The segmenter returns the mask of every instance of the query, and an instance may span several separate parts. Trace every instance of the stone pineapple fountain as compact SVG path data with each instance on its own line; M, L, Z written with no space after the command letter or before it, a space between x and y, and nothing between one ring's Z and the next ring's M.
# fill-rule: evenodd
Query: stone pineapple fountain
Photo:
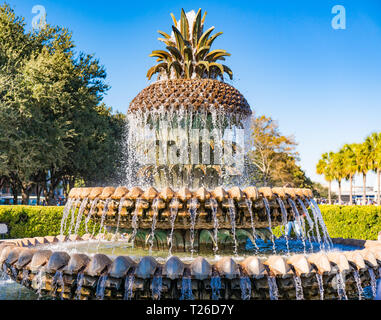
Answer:
M309 189L238 187L245 178L244 152L251 109L243 95L223 80L225 74L233 78L231 69L222 63L230 54L221 49L211 50L212 44L221 32L212 35L214 27L204 30L205 15L200 10L196 13L182 11L179 22L173 17L172 34L159 31L166 50L155 50L150 56L157 58L157 64L148 70L147 78L157 75L157 81L141 91L132 101L128 112L127 157L127 186L71 189L64 211L60 236L53 236L4 241L0 246L0 266L12 279L38 292L62 299L297 299L345 299L352 295L362 297L362 287L369 284L375 292L376 279L380 277L381 255L381 243L377 241L353 241L358 250L346 251L331 251L332 244L319 209ZM148 252L144 257L121 255L116 257L103 254L69 253L63 249L68 242L73 245L103 241L105 227L115 229L115 237L111 242L125 241ZM271 228L294 221L303 232L304 254L276 255L276 242ZM249 239L258 253L257 238L272 242L274 254L268 257L257 255L242 257L238 255ZM79 225L85 222L86 230L90 220L98 222L100 234L88 232L81 237L77 235ZM218 254L227 250L233 254L209 261L202 256L193 258L193 253L212 252ZM163 262L151 256L152 250L169 250L169 257ZM319 244L322 251L315 253L307 253L307 244L314 241ZM172 252L190 252L191 259L185 260L172 256ZM123 239L117 240L119 230L129 230ZM64 234L69 221L68 236Z

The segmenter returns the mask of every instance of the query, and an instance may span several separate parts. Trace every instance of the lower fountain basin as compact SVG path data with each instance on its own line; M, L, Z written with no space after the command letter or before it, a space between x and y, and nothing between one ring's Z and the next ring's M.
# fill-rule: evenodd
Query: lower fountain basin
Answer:
M43 296L48 296L59 299L242 299L358 299L360 290L361 298L366 298L362 288L369 287L375 292L376 280L381 277L381 243L377 241L351 241L335 240L333 250L321 251L318 245L310 249L314 252L271 255L271 245L265 245L259 255L254 255L249 242L245 252L239 252L237 256L216 256L196 252L192 256L186 252L169 257L162 251L155 252L152 256L144 256L144 251L130 248L122 241L118 243L93 240L85 241L78 237L66 238L47 237L4 242L0 244L0 262L3 271L13 280ZM301 249L290 240L290 251Z

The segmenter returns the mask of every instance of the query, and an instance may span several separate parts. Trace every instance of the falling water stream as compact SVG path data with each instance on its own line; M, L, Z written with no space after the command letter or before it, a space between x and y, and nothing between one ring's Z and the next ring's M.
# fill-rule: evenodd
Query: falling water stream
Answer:
M346 294L345 285L345 281L342 272L338 272L336 275L337 289L338 295L340 300L348 300L348 298Z
M323 231L324 241L328 249L331 248L332 248L333 244L328 232L328 231L323 218L320 210L317 204L313 198L310 198L309 200L310 206L315 215L316 215L321 227L322 231Z
M364 295L364 292L362 287L361 282L360 276L358 270L353 270L353 274L356 284L356 285L358 292L359 300L363 300L362 299Z
M197 215L198 203L199 202L195 199L191 199L190 202L189 211L191 223L190 226L190 240L191 250L190 248L191 254L192 259L195 249L194 251L194 247L195 227Z
M300 216L299 212L293 199L289 198L288 197L288 201L293 211L295 216L295 220L294 223L296 223L300 232L301 232L301 237L303 245L304 252L305 256L307 254L306 251L305 234L305 230L303 227L302 220Z
M288 221L287 220L287 212L284 204L282 199L278 197L277 196L277 201L281 210L282 216L282 223L285 228L286 226ZM286 231L285 229L285 233L284 233L286 241L287 253L289 255L290 255L290 251L289 244L288 236Z
M130 274L125 277L125 282L124 286L125 290L124 295L124 300L131 300L133 296L133 286L135 278L134 277L133 273Z
M44 272L43 268L41 268L38 273L36 277L35 278L37 289L38 300L40 300L42 296L43 278Z
M162 277L161 275L157 275L153 277L152 282L152 298L155 300L160 300L161 296L162 288Z
M241 298L243 300L250 300L251 294L251 282L249 278L249 277L240 275L240 280Z
M101 275L98 280L96 290L96 296L98 300L103 300L104 298L105 291L107 278L108 278L108 275Z
M293 277L296 293L296 299L299 300L304 300L303 288L301 278L299 276L295 275Z
M152 221L151 232L149 236L149 255L152 255L152 251L154 243L155 233L156 224L159 211L158 205L159 207L159 203L158 199L154 199L152 205L153 212Z
M171 229L169 237L169 256L172 256L173 240L173 235L175 222L178 212L178 207L177 205L178 201L176 198L171 201L170 210L170 219Z
M324 292L323 279L321 274L320 273L316 273L316 277L318 284L319 290L320 300L324 300Z
M96 205L98 202L98 198L94 198L96 199L92 200L90 210L85 220L85 230L87 234L88 232L88 226L90 219L92 216L96 207Z
M80 225L82 221L82 216L87 204L88 200L88 198L85 198L81 203L78 213L77 218L74 229L74 234L76 235L78 232Z
M229 204L229 211L231 227L232 235L234 243L233 252L236 257L238 254L238 246L236 236L236 211L234 203L234 200L229 198L228 202Z
M65 227L65 223L71 210L72 206L72 204L74 200L73 198L69 198L65 205L64 209L63 210L63 215L61 221L60 235L63 235Z
M314 223L310 216L310 215L306 207L305 206L303 201L299 198L298 197L298 202L300 205L307 220L309 227L308 232L307 230L307 235L311 250L311 254L313 252L313 248L311 240L311 232L313 232L314 228ZM320 234L318 234L318 238L317 240L320 246L320 250L321 249L321 245ZM314 239L312 239L316 241L314 236L313 235Z
M103 230L105 218L109 208L109 203L110 203L112 199L111 198L107 198L109 199L106 199L104 205L101 218L100 226L99 230L99 234L103 233L102 232L102 228Z
M212 215L214 232L213 230L214 245L213 249L214 255L216 255L218 251L218 232L219 224L217 214L218 205L217 201L213 198L210 199L211 205Z
M255 253L258 254L259 252L259 248L256 242L256 237L257 239L256 232L254 222L253 211L252 206L252 202L250 199L246 199L246 205L248 209L250 216L251 225L252 231L252 235L254 240L253 244L255 248Z
M132 244L132 248L134 248L135 240L138 229L138 214L140 206L141 200L139 199L137 199L135 205L134 213L133 213L131 225L133 229L132 232L130 239L130 240Z
M219 300L221 296L220 297L221 284L221 280L220 276L216 275L211 277L211 281L210 283L212 291L212 300Z
M81 296L82 288L84 280L84 274L83 272L79 272L77 276L76 283L77 289L76 287L75 296L75 300L80 300Z
M119 202L117 217L118 215L117 221L116 232L115 230L114 244L116 243L118 239L117 240L119 229L120 221L121 217L121 213L122 211L125 198L123 196L120 200L120 204ZM113 256L116 246L113 246L112 254Z
M61 293L60 296L62 301L64 298L64 284L63 275L62 271L59 271L57 270L53 278L52 284L54 289L53 296L55 300L59 287L61 287Z
M75 213L78 206L81 201L80 199L77 199L72 207L71 212L71 216L70 223L69 227L68 234L71 234L73 228L75 223ZM66 230L66 225L67 219L65 222L65 227L64 227Z
M194 300L192 289L192 285L191 278L189 277L184 277L182 278L182 282L181 295L180 300Z
M373 269L372 268L368 268L368 272L370 276L371 282L372 294L373 298L375 298L377 294L377 282L375 274Z
M264 196L263 201L265 208L268 220L269 225L269 229L271 233L271 238L273 249L273 253L276 254L275 238L272 230L272 226L271 213L270 206L268 201Z
M272 300L278 300L278 298L279 294L277 285L276 280L276 278L272 276L267 276L268 283L269 289L269 293L271 301Z

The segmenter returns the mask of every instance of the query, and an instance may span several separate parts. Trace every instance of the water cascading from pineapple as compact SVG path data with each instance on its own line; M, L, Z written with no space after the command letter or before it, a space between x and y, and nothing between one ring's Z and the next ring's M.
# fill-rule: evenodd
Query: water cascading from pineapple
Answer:
M248 138L248 131L250 118L241 114L233 114L219 110L210 110L206 111L194 110L188 106L184 106L177 109L169 109L164 107L157 110L148 110L127 114L127 132L125 142L125 151L128 156L125 161L126 187L138 186L144 188L151 186L162 188L168 186L178 190L183 187L194 189L201 187L212 188L219 186L228 187L233 185L232 176L235 184L241 179L245 179L242 168L245 142Z

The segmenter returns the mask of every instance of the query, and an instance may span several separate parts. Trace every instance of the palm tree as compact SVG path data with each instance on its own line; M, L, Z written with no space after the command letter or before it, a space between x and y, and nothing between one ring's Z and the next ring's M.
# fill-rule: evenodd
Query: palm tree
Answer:
M338 153L334 153L332 156L332 174L335 180L337 180L338 184L338 188L339 194L338 196L339 200L339 205L343 204L342 203L341 194L342 194L342 190L341 186L342 180L346 178L347 176L344 167L345 156L344 152L340 151Z
M381 165L381 132L377 133L375 132L366 138L365 143L370 151L371 170L375 171L377 175L377 183L378 187L377 196L377 205L381 205L380 192L380 187Z
M340 152L344 152L344 166L345 178L349 180L350 188L350 205L352 205L353 201L353 178L357 171L357 168L356 155L354 151L354 147L356 147L352 144L345 144L342 148Z
M330 153L324 153L318 163L316 167L316 170L317 174L324 175L325 180L328 182L328 196L329 204L332 204L331 193L331 184L334 179L333 172L332 173L333 152L328 152Z
M363 204L366 204L366 181L367 173L371 170L372 166L371 155L371 145L370 145L366 143L361 143L363 144L354 144L354 149L356 156L356 160L357 172L358 174L362 174L363 178Z
M166 50L156 50L151 53L149 57L156 57L158 64L150 68L147 73L148 80L155 74L158 73L158 80L167 79L181 79L208 78L217 79L219 76L223 82L223 73L227 73L232 80L233 74L229 67L217 62L219 60L224 61L226 56L231 56L224 50L220 49L209 51L215 39L223 33L219 32L211 36L214 26L204 32L204 26L206 11L201 18L201 8L196 14L192 11L186 14L182 8L181 13L181 17L178 22L172 13L171 16L174 24L170 35L162 31L157 31L164 38L157 38L166 45Z

